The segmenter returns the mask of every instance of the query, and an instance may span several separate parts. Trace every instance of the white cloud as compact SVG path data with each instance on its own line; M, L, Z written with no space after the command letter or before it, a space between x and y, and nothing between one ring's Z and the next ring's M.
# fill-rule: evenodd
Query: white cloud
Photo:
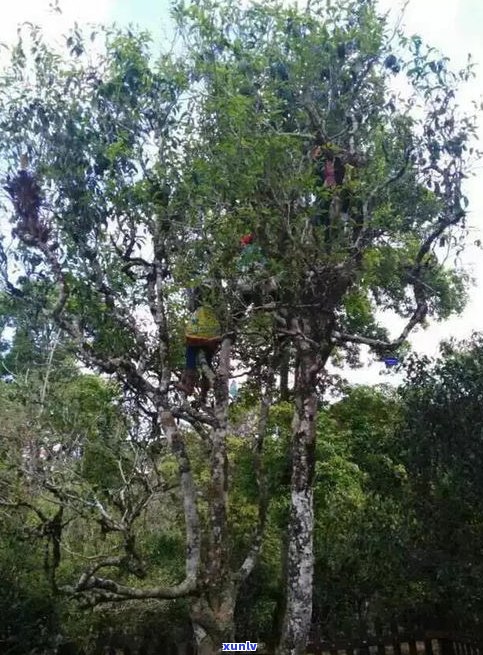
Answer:
M20 23L28 21L41 26L47 41L55 41L77 21L80 25L93 22L102 22L108 20L115 4L115 0L62 0L58 3L63 13L54 12L50 7L52 0L23 0L19 2L2 3L2 19L0 23L0 41L9 44L16 39L17 27Z

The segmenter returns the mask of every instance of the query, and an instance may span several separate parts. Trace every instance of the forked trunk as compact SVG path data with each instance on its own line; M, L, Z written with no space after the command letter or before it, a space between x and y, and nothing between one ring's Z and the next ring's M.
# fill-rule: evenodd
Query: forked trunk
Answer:
M213 655L221 652L223 643L234 642L234 614L236 589L234 585L228 584L225 588L219 589L215 595L211 594L209 599L203 595L193 601L191 605L191 617L197 648L197 655Z

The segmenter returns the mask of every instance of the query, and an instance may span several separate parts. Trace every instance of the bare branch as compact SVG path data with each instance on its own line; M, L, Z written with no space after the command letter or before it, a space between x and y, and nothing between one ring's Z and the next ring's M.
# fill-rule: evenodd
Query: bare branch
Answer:
M265 527L269 503L265 472L263 469L262 458L264 443L267 432L269 415L269 411L273 400L273 385L275 377L275 372L272 364L268 370L265 390L261 397L260 413L257 431L254 442L254 465L256 476L259 497L258 512L258 523L251 547L244 561L235 576L235 580L242 581L246 579L252 572L257 562L260 553Z
M363 220L363 226L358 235L351 249L356 252L359 252L364 246L372 235L370 228L371 205L374 200L380 193L394 184L403 177L407 170L410 160L411 150L407 150L405 154L403 165L391 176L386 180L375 187L369 195L367 199L363 204L362 210Z
M120 584L110 579L93 576L86 581L83 581L82 588L78 589L75 587L64 587L64 591L71 593L75 593L93 590L103 590L116 595L119 600L156 598L161 599L174 599L184 597L195 593L196 589L196 578L186 578L181 584L168 587L159 586L148 588L136 588Z

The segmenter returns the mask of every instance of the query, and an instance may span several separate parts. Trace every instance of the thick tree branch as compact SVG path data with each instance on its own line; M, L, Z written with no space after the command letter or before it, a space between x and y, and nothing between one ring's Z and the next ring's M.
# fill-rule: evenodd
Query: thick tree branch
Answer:
M148 277L148 302L151 314L156 325L157 331L159 358L159 365L160 391L161 395L166 395L168 391L171 374L169 363L169 338L163 286L164 282L164 271L166 267L166 257L164 237L158 222L153 236L154 242L154 261L151 273Z
M178 463L184 510L186 538L186 575L185 582L178 588L185 588L191 592L196 588L199 571L201 552L200 525L198 513L196 488L192 473L190 460L183 440L177 428L171 412L161 409L159 413L160 426L168 441Z
M209 509L210 533L209 542L209 561L207 567L207 579L214 582L222 579L229 574L229 566L227 546L227 529L228 461L227 448L229 393L229 383L231 368L232 342L234 338L230 335L225 335L222 341L219 358L219 363L215 378L215 405L214 410L216 423L211 435L211 446L210 463L211 477Z
M196 592L196 580L193 578L186 578L181 584L167 587L159 586L147 588L136 588L120 584L110 579L93 576L87 580L83 580L81 588L73 587L64 587L63 590L68 593L76 593L94 590L101 590L109 592L116 595L119 600L156 598L159 599L174 599L184 597Z

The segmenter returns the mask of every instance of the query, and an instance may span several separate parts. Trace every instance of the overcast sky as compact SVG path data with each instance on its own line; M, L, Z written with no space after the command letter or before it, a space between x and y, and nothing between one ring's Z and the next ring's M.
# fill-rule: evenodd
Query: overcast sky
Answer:
M10 42L15 38L17 25L24 20L41 25L46 35L55 40L76 21L80 24L95 22L116 22L121 25L135 23L149 30L160 40L169 36L168 17L169 1L163 0L60 0L61 14L50 11L51 0L23 0L17 3L4 3L0 25L0 42ZM483 1L478 0L411 0L405 12L404 25L409 34L418 34L447 55L457 64L464 64L470 51L477 63L483 64ZM471 299L463 315L439 324L433 323L426 331L420 330L413 335L412 342L416 350L435 355L440 340L451 335L463 338L475 330L483 330L483 253L473 246L468 246L461 262L476 280L476 285L471 294ZM479 238L483 241L480 216L483 210L483 187L479 175L467 183L467 191L470 201L471 243ZM381 381L379 374L383 366L377 363L355 372L350 376L352 381L369 382ZM468 87L463 98L464 103L470 103L471 99L479 100L483 91L483 74L479 69L477 77ZM379 0L382 9L398 14L402 4L401 0ZM394 321L395 337L399 323ZM483 137L483 126L479 133Z

